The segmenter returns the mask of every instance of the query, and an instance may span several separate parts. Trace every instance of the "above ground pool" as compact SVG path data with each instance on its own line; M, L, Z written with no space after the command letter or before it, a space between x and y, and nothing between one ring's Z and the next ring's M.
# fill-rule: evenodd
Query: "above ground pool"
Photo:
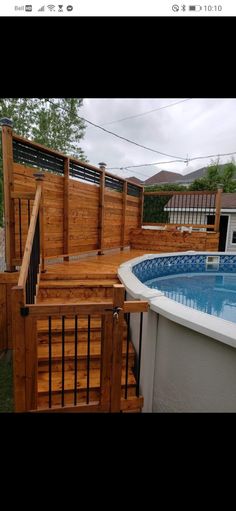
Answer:
M204 331L216 338L223 340L224 334L230 332L230 337L233 337L236 347L236 253L215 253L185 252L178 253L154 255L150 254L130 261L121 265L118 273L121 280L131 295L140 299L148 299L151 309L164 314L170 319L173 315L175 322L178 317L182 324L187 324L199 331ZM220 336L214 335L220 332Z
M127 300L133 299L149 301L149 311L144 314L143 324L141 375L141 391L144 398L144 412L236 412L236 253L183 252L167 254L149 254L129 261L121 265L118 270L119 277L126 289ZM130 321L131 335L136 351L139 346L139 317L134 314Z
M133 272L147 287L163 292L165 296L182 304L198 310L236 323L236 256L204 256L189 256L177 257L155 258L146 262L142 262L133 267Z

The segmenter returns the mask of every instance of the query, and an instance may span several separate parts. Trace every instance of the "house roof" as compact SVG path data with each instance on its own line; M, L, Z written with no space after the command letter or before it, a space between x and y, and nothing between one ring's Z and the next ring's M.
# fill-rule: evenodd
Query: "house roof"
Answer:
M171 183L175 182L183 177L182 174L171 172L165 171L161 171L149 178L144 182L145 186L148 185L160 184L160 183L164 184L165 183Z
M209 208L214 207L214 194L202 195L202 199L199 198L198 205L196 199L197 191L196 194L178 196L180 197L177 203L176 199L177 195L173 195L166 205L164 209L174 209L197 208L201 209L202 208ZM236 193L222 193L221 209L236 209Z
M135 184L139 184L142 185L143 183L144 182L134 176L126 178L130 181L131 181Z

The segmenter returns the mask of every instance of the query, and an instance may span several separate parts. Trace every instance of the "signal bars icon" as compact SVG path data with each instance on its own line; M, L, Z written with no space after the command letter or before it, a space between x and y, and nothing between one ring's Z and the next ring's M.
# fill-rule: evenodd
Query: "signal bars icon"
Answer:
M37 12L41 12L45 11L45 6L43 6L37 10L39 11Z

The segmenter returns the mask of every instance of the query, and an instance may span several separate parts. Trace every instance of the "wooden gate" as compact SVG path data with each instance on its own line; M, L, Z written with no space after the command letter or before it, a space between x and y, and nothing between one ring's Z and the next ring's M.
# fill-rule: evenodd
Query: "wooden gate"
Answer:
M139 312L143 314L148 308L147 302L129 301L124 300L125 290L124 285L114 285L113 301L101 303L88 303L52 305L25 305L19 301L20 293L19 287L14 289L13 333L14 347L13 354L14 368L15 410L20 412L29 411L40 411L48 412L52 411L97 412L119 412L132 409L137 410L142 408L143 399L139 394L139 379L141 355L141 347L132 355L132 347L129 330L124 341L124 334L127 329L126 315ZM100 330L99 358L95 358L93 338L94 327ZM83 336L83 361L80 360L81 352L81 336ZM43 338L39 341L39 334L43 326L44 330ZM135 363L130 365L129 360L131 356L135 357ZM57 346L57 356L55 356L55 346Z

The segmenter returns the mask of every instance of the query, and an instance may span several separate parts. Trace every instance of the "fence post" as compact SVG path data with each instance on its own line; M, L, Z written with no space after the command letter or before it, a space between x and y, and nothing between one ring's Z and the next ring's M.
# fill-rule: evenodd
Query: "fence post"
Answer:
M140 215L139 226L137 227L142 228L143 219L143 215L144 199L144 189L142 186L142 189L140 191Z
M112 367L111 390L111 405L110 412L120 412L121 398L121 389L122 367L122 347L123 341L124 319L124 314L123 310L124 306L125 291L125 287L120 284L115 284L113 287L113 307L116 308L116 307L121 309L118 314L113 316L113 337L112 344L113 342L112 351Z
M14 199L11 198L11 192L13 192L13 153L12 130L13 122L9 119L3 117L0 121L0 125L2 126L2 144L3 166L3 176L4 198L4 209L5 231L5 247L6 269L7 272L11 272L15 271L15 267L13 264L13 260L15 257L15 248L14 207Z
M40 248L42 260L41 265L41 273L43 273L46 271L45 268L45 245L44 224L44 174L41 172L39 172L34 174L34 176L36 180L36 185L39 184L41 185L41 191L40 208L39 212L40 216Z
M24 297L24 289L20 287L16 286L12 288L12 326L13 348L13 371L14 385L13 383L14 391L14 410L17 412L22 412L26 411L26 382L25 337L25 318L21 314L21 308L25 306Z
M123 207L122 220L123 220L121 228L122 229L121 234L121 250L124 250L125 244L125 237L126 219L126 215L127 197L127 181L124 181L123 188Z
M70 160L67 156L64 161L64 202L63 207L64 205L63 224L63 253L68 255L69 251L69 166ZM68 257L64 257L64 261L69 261L69 257L67 256Z
M99 166L101 170L100 179L99 200L99 213L98 234L98 245L99 249L98 251L98 255L102 255L104 254L103 250L104 246L104 207L105 199L104 195L105 191L105 172L106 164L102 162L99 165Z
M110 315L103 315L102 318L102 331L101 354L101 394L100 401L101 409L108 412L110 411L111 395L111 380L112 358L112 319Z
M222 193L222 188L218 188L216 196L215 213L215 223L214 230L215 232L219 232L220 220L221 207Z
M25 370L26 373L25 378L25 384L26 406L26 410L33 410L37 409L37 377L38 373L37 356L37 334L36 319L33 317L26 317L25 320Z

